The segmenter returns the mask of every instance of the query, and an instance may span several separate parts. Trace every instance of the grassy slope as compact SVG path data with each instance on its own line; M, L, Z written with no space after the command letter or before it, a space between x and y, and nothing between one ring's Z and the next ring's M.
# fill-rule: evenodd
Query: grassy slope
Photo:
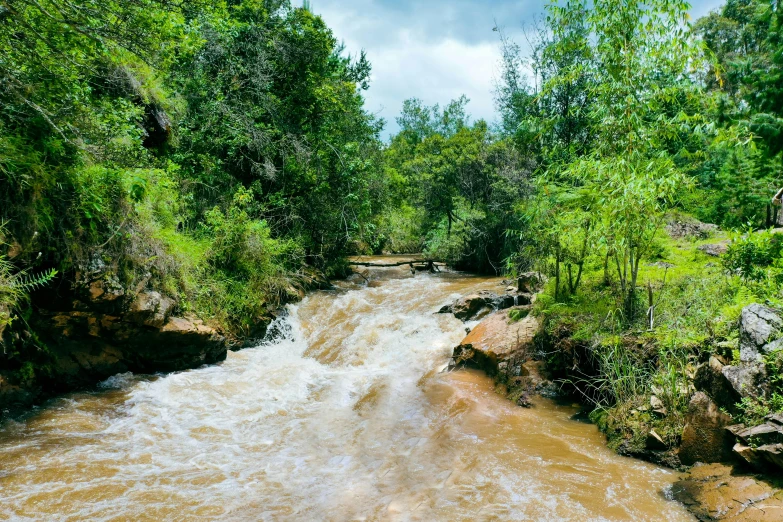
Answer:
M644 261L639 276L640 285L652 285L655 304L655 328L649 329L644 311L647 307L647 292L640 292L640 316L629 324L622 316L613 283L605 284L602 264L589 266L583 286L576 295L558 303L554 299L554 284L552 280L536 305L536 313L546 318L546 331L555 348L548 355L548 363L562 378L566 386L583 395L594 408L592 417L607 434L611 446L632 451L642 449L648 432L654 428L671 448L678 444L690 395L693 391L691 381L697 365L716 353L730 361L737 347L738 337L737 322L742 308L750 303L776 297L763 285L749 285L726 273L719 260L698 250L700 245L727 240L727 234L720 232L707 239L673 239L662 231L657 237L650 258ZM664 405L666 415L653 411L651 396L655 406Z

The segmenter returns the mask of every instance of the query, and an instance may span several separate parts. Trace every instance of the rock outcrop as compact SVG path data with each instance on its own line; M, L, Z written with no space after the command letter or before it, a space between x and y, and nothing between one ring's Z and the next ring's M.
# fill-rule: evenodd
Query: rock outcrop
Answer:
M762 356L783 348L783 339L776 338L783 326L783 319L773 310L759 304L752 304L742 309L740 323L740 362L745 363L751 363L762 362Z
M783 414L777 413L766 417L766 422L756 426L748 427L741 425L730 426L729 431L737 438L737 443L734 447L734 452L756 469L763 471L783 471Z
M0 412L20 410L51 395L90 387L111 376L122 372L147 373L179 371L225 360L228 350L242 348L252 340L262 338L273 319L272 314L260 318L246 340L230 339L200 319L179 309L177 300L152 288L149 277L144 277L134 286L121 283L116 274L117 268L106 264L97 256L73 276L70 286L65 285L44 298L29 323L36 336L25 330L5 334L6 340L23 346L29 352L38 353L36 365L32 375L21 375L17 369L0 369ZM306 289L327 287L330 283L319 272L307 271L300 275L296 287L290 292L289 299L302 298Z
M530 307L515 307L510 310L498 311L488 316L475 327L454 350L450 370L466 366L480 369L508 387L510 397L522 406L529 406L530 395L537 394L549 396L557 395L557 387L544 377L544 366L542 362L533 360L535 338L541 328L538 319L530 314L519 320L514 320L512 316L524 315ZM517 309L523 314L512 314Z
M757 398L766 396L769 392L769 385L765 366L763 362L763 356L783 349L783 339L778 338L783 322L779 314L773 310L760 304L752 304L742 309L739 330L739 345L740 359L732 365L724 365L713 356L708 365L701 367L697 373L695 384L697 388L708 393L718 405L732 412L737 401L745 397Z
M697 390L705 393L720 407L732 414L736 414L736 404L740 401L742 397L736 390L732 383L723 372L725 365L723 361L717 356L711 356L708 363L703 364L697 369L694 379L694 385Z

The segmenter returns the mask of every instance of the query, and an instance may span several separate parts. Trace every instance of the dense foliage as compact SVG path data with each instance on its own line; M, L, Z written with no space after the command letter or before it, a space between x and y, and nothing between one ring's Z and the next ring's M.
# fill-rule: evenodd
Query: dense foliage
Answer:
M296 292L296 275L307 265L328 271L337 271L372 210L369 193L375 180L381 123L363 110L362 90L368 88L370 66L364 55L349 57L320 17L282 1L181 2L174 0L123 0L78 2L11 0L0 7L0 213L5 228L3 270L13 275L22 270L45 275L56 268L67 283L98 266L107 266L123 287L150 286L177 297L180 309L196 311L237 336L248 333L258 318Z

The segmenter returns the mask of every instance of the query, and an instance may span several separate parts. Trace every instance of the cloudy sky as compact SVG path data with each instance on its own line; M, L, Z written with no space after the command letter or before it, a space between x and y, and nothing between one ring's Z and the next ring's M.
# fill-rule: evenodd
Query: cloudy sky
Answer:
M396 131L395 119L404 99L418 97L428 104L444 104L464 93L472 100L467 109L474 119L483 118L491 121L495 119L492 93L499 66L498 34L492 30L496 23L521 44L524 40L522 29L544 13L545 0L311 0L312 10L324 18L337 37L345 42L348 52L354 54L364 48L373 66L372 85L366 94L367 108L387 120L386 134ZM691 0L693 17L698 17L721 5L723 0Z

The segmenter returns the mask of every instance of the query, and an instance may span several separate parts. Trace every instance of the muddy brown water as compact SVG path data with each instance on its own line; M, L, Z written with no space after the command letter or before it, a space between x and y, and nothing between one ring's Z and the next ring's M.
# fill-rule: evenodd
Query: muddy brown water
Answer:
M103 383L98 391L71 395L51 402L20 419L6 421L0 428L0 520L420 520L424 521L523 520L692 520L681 505L667 499L667 491L678 476L670 471L611 453L595 426L571 420L578 409L541 400L531 409L519 408L495 393L492 381L476 372L442 373L453 348L463 337L465 325L451 316L433 313L443 304L470 291L499 288L499 280L452 274L412 274L406 269L370 269L369 278L343 282L336 289L310 295L273 326L283 334L277 340L230 355L223 364L162 376L119 375Z

